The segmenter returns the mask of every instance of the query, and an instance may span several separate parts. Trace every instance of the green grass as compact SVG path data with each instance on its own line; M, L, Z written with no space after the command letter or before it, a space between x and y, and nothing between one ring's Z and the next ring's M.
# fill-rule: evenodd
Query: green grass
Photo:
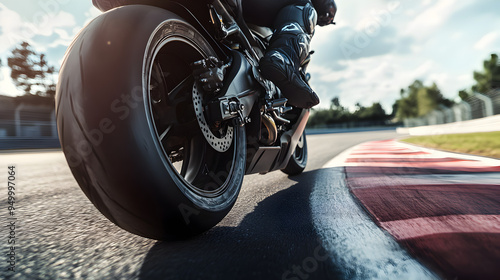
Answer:
M496 158L500 158L500 132L488 132L484 133L456 134L427 136L418 136L404 139L401 141L405 142L430 148L448 151L464 153L484 156Z

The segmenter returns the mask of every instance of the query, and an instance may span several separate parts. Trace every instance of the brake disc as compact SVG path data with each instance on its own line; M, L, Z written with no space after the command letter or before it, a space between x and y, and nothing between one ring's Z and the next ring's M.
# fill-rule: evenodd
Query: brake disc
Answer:
M212 148L219 152L226 152L230 148L233 138L234 132L234 128L230 125L225 133L222 137L215 136L207 124L204 114L203 103L203 99L199 89L197 83L194 83L192 94L193 96L193 103L197 120L200 128L205 138Z

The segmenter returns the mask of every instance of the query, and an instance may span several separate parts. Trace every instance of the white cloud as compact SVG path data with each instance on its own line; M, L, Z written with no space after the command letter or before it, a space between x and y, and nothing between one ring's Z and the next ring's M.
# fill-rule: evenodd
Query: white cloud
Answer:
M474 46L475 49L480 50L490 51L496 48L500 45L500 31L493 31L483 36Z
M65 46L69 45L74 35L68 32L72 30L76 25L75 17L71 13L57 9L54 13L49 13L41 10L34 14L30 21L25 21L20 14L6 7L4 4L0 3L0 56L4 63L4 67L0 68L2 79L0 79L0 94L15 95L21 94L10 79L10 69L5 66L7 59L4 59L11 53L9 52L23 41L29 42L37 52L45 52L49 49L57 47L61 45ZM47 37L51 38L51 43L40 43L36 38L37 36Z
M13 34L20 34L22 29L22 20L21 16L17 13L7 8L4 4L0 3L0 25L2 33L0 35L0 53L4 52L12 48L17 42L17 41L13 39Z
M442 1L437 1L431 6L427 1L422 5L427 7L419 10L415 18L412 19L405 30L407 34L421 39L426 38L436 31L436 29L441 27L456 11L469 4L472 0L463 0L459 1L455 0L440 0Z
M427 76L428 78L429 73L431 73L433 68L436 67L434 62L431 60L426 60L426 61L416 68L415 69L415 70L410 72L413 80L417 79L424 80Z
M48 46L43 44L38 44L32 40L36 36L47 36L60 35L64 33L64 28L72 28L77 25L74 16L67 12L59 10L56 15L40 11L33 16L32 21L23 21L22 17L17 13L7 8L4 4L0 4L0 25L2 28L2 34L0 34L0 53L7 51L13 48L22 41L27 41L36 47L38 51L45 51L49 47L54 47L60 44L61 40L66 42L64 36L55 40L54 43Z
M397 47L373 55L347 60L335 53L335 47L343 42L342 31L349 30L356 30L364 19L372 17L369 8L363 9L365 16L356 15L356 20L345 18L344 26L333 32L322 38L320 43L315 45L317 52L309 69L313 76L311 83L323 102L319 106L328 108L330 100L335 96L339 96L342 105L350 107L357 102L369 107L373 102L381 102L387 111L398 97L401 88L406 88L418 78L427 85L435 82L447 98L454 99L459 90L470 87L473 83L472 72L485 56L485 51L489 52L497 50L500 43L500 33L493 22L489 24L473 19L480 19L483 8L469 14L471 20L468 24L459 20L473 0L456 1L451 0L435 1L428 1L414 3L406 2L402 3L402 13L393 16L388 28L394 31L386 36L374 36L372 40L378 43L387 37L393 39ZM355 0L344 4L344 9L355 8L359 1ZM373 0L372 4L379 3L377 10L383 9L381 2ZM370 45L365 48L372 52L374 45ZM413 17L404 16L408 13L413 14ZM407 50L405 52L399 51L400 47ZM408 36L412 39L405 41ZM317 57L322 58L316 62ZM333 65L342 66L338 68Z
M86 25L93 19L103 13L92 5L86 13L85 11L85 15L87 18L84 24L84 26Z
M424 0L422 4L424 6L426 6L432 3L434 1L432 0Z
M47 36L52 35L55 29L58 28L66 27L70 28L76 25L75 19L73 15L64 11L60 11L56 14L44 14L38 21L34 21L27 24L31 26L36 31L36 35Z
M315 66L310 69L313 74L312 84L322 101L319 107L328 107L330 101L334 96L338 96L342 105L352 108L354 104L358 102L365 106L369 106L375 102L381 102L385 109L389 111L392 104L398 96L400 86L396 81L400 80L403 73L400 68L400 65L394 62L398 59L393 55L388 54L380 57L369 57L347 62L346 69L340 71L330 72L320 66Z
M435 82L443 95L447 98L453 100L458 96L458 91L464 89L470 88L473 83L473 79L471 74L453 75L447 72L437 72L429 75L428 79L426 80L425 85L429 85L433 82Z

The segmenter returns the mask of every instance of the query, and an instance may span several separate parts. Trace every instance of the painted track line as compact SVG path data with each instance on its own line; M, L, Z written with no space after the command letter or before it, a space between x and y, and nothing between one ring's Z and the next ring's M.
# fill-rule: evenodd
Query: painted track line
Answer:
M414 256L447 279L498 279L498 263L500 252L498 245L500 241L500 161L495 159L427 149L390 140L369 142L359 145L353 149L343 164L348 190L369 214L375 224L387 232Z
M376 225L352 196L347 187L344 168L347 157L356 146L343 152L325 165L315 180L313 190L310 197L313 222L324 247L328 252L334 264L342 269L341 274L344 279L439 279L439 277L410 256L391 236Z

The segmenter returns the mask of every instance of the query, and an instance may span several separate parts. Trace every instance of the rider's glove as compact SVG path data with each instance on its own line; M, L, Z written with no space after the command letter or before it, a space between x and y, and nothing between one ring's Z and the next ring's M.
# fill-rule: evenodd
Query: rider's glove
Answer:
M337 7L334 0L312 0L313 4L318 14L318 17L317 24L321 26L332 24L337 10Z

